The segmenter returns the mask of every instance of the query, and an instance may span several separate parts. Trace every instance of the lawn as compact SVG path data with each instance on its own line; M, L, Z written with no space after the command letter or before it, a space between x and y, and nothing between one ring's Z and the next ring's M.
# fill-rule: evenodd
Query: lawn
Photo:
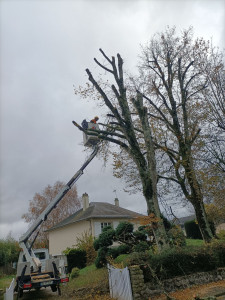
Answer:
M77 278L70 280L69 285L76 289L86 287L93 287L97 285L99 285L99 283L104 284L107 282L108 276L108 272L106 268L97 269L94 264L89 266L88 266L80 270L79 275Z
M14 277L15 279L15 275L4 275L0 276L0 287L1 291L3 289L5 292L5 289L9 287L11 282Z
M107 292L98 296L98 291L107 290L108 286L108 272L106 268L97 269L94 264L84 268L79 271L79 276L73 279L66 285L62 287L62 300L72 298L85 300L86 299L95 299L93 300L103 299L107 300L111 298L109 298L109 293ZM10 275L8 276L0 277L0 289L4 289L4 293L7 286L8 288L14 276ZM119 256L114 262L117 267L122 268L122 265L126 266L129 255L125 254ZM186 239L187 248L199 247L204 244L203 240ZM49 295L49 297L45 298L47 300L53 297ZM79 292L77 295L77 290Z
M0 300L3 300L5 291L6 291L6 288L10 288L9 287L13 278L15 278L15 275L0 275Z
M203 245L204 243L204 241L199 239L186 239L186 245L189 246L194 246L198 247Z

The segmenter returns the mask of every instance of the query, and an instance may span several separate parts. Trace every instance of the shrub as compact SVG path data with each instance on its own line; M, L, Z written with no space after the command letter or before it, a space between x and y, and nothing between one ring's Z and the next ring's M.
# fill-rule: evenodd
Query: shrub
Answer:
M129 265L128 264L129 256L129 254L122 254L118 256L117 256L115 260L115 263L121 264L121 263L125 266Z
M85 231L81 236L82 237L77 237L76 244L76 249L81 250L86 252L87 265L89 265L93 263L97 255L97 251L96 253L93 243L94 245L94 240L93 236L89 234L89 233Z
M132 253L131 253L127 259L127 261L126 259L128 265L144 265L148 263L150 255L148 253L144 252L138 253L139 252L134 252Z
M118 256L118 252L117 248L109 248L107 252L107 256L114 258L113 259L117 257Z
M11 262L15 262L18 261L18 260L20 249L18 242L15 240L9 235L6 239L0 239L0 266L2 266L6 265Z
M215 259L216 268L217 267L225 267L225 245L224 241L216 240L213 241L213 242L209 244L204 247L206 250L204 251L207 251L213 255Z
M98 252L97 258L95 260L95 266L98 268L102 268L105 264L106 266L107 260L106 261L107 249L108 251L107 247L103 247L99 249Z
M135 252L126 257L126 265L139 265L143 271L144 277L145 282L152 280L155 278L157 278L161 280L164 279L172 278L176 276L181 276L190 274L198 272L205 272L213 270L220 267L225 267L225 243L219 240L215 240L211 243L206 245L195 247L191 246L183 248L172 248L166 251L164 251L158 254L153 254L151 251L139 253Z
M129 222L120 222L115 231L117 237L118 236L124 235L126 236L128 234L133 232L133 224Z
M225 230L220 230L220 231L217 235L219 239L224 240L225 240Z
M136 239L137 240L142 241L146 241L147 240L147 236L145 231L143 230L140 231L140 230L133 232L133 234Z
M86 253L85 251L72 248L69 248L65 251L64 252L67 257L68 263L68 272L72 272L70 271L75 267L79 268L80 269L84 268L86 265Z
M78 277L79 275L79 268L75 267L76 268L73 268L70 275L70 279L73 279Z
M215 257L210 253L206 251L203 248L199 251L187 251L183 249L174 249L163 252L157 255L151 256L149 260L149 264L154 271L158 278L163 279L190 274L196 272L209 271L215 269L215 265L216 261Z
M99 239L95 239L93 243L94 249L97 251L100 247L100 243Z
M126 244L123 244L117 247L117 251L118 255L123 254L125 254L130 253L131 247L130 246Z
M141 242L133 247L133 251L136 252L144 252L149 249L149 246L147 242L143 241L141 241Z
M112 245L113 243L113 238L115 234L115 231L113 229L109 228L108 229L107 231L106 229L99 235L98 239L95 240L94 244L95 250L97 250L102 247L107 247Z
M181 228L180 227L175 225L176 226L171 227L170 231L169 229L167 233L167 234L170 241L170 244L175 246L182 247L186 245L186 238Z

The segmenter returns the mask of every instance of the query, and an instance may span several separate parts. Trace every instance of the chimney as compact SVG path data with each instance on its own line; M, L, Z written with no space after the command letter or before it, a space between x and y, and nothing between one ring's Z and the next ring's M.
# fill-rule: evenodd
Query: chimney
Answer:
M87 193L84 193L82 196L83 210L84 212L89 206L89 197Z
M115 198L114 202L115 200L115 206L119 207L119 202L118 198Z

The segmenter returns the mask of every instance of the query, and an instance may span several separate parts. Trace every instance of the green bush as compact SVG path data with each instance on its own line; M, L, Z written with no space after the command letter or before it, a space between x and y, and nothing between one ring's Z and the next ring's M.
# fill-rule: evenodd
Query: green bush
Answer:
M131 253L127 258L127 260L126 260L128 265L146 265L149 261L149 257L150 257L149 253L145 252L139 252L141 253L135 252Z
M225 230L220 230L220 231L217 235L219 239L224 240L225 240Z
M225 245L224 241L216 240L213 241L213 242L205 246L205 251L207 251L213 255L215 259L216 265L216 267L225 267Z
M10 236L9 236L5 239L0 239L0 266L3 266L8 264L9 263L13 262L17 262L19 257L20 249L18 242L15 240Z
M215 240L210 244L197 247L177 248L173 248L158 254L153 254L149 251L144 253L133 253L128 256L127 261L128 265L140 265L143 271L144 275L145 281L153 280L153 278L165 279L172 278L176 276L181 276L190 274L198 272L204 272L213 270L220 267L225 267L225 243L217 240Z
M147 242L143 241L141 241L141 242L133 247L133 251L136 252L144 252L149 249L149 246Z
M130 253L131 247L130 246L126 244L123 244L117 247L117 251L118 255L123 254L125 254Z
M79 268L75 267L76 268L73 268L70 275L70 279L73 279L78 277L79 275Z
M182 249L177 250L176 248L172 250L166 251L162 253L157 255L151 256L149 260L149 264L156 275L160 279L164 279L171 278L177 276L181 276L197 272L208 271L213 270L215 267L216 260L214 256L210 256L212 255L201 249L201 251L186 251Z
M133 232L133 234L136 239L137 240L142 241L146 241L147 239L147 235L145 231L143 230L140 231L140 230Z
M80 269L84 268L86 265L86 251L82 250L74 249L75 248L70 248L63 252L66 254L68 262L68 272L70 273L72 269L76 267Z
M99 239L95 239L93 243L94 249L97 251L100 247L100 243Z
M99 250L102 247L107 247L112 245L113 243L113 239L115 235L115 231L110 227L108 225L108 229L104 228L103 232L99 235L98 240L97 238L94 242L94 246L95 250Z
M103 247L99 249L98 252L97 258L95 260L95 266L98 268L102 268L105 264L106 266L107 260L106 261L107 251L108 250L107 247Z
M110 257L115 258L120 254L124 253L128 253L132 251L132 249L135 245L139 245L136 251L143 251L150 247L147 246L146 239L147 239L145 231L140 231L133 232L133 224L128 222L121 222L114 231L111 227L106 227L96 240L94 242L94 246L95 250L98 250L98 254L96 259L95 264L97 268L102 267L107 262L106 257ZM110 248L116 240L123 244L116 248L114 247Z
M133 228L134 228L132 223L128 222L120 222L115 231L117 237L118 236L124 235L126 236L128 234L133 232Z
M170 244L173 246L184 247L186 244L186 238L181 228L180 227L175 225L176 226L172 226L168 231L167 234L170 241Z
M115 260L114 259L115 263L121 264L119 263L123 263L124 266L127 266L128 264L129 256L131 255L127 254L122 254L118 256L117 256Z
M94 248L94 239L92 235L87 231L84 231L80 236L76 238L76 249L85 251L86 253L87 265L89 265L93 264L95 259L97 255L97 253Z
M113 259L117 257L118 256L118 252L117 248L109 248L107 251L107 256L114 258Z

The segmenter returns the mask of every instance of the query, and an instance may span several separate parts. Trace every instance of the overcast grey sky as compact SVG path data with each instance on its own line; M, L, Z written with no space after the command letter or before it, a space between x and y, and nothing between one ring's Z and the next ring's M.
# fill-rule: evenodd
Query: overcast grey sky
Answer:
M96 115L102 114L92 101L87 102L74 94L73 85L78 86L83 84L88 80L85 71L87 67L97 75L99 69L94 65L93 58L100 57L98 50L100 47L110 56L120 53L125 60L125 68L131 71L135 70L140 44L145 44L155 32L164 30L166 26L177 26L178 30L193 26L195 35L209 39L213 38L214 45L224 48L224 21L225 5L223 0L199 0L194 1L150 0L146 1L130 0L111 1L83 0L30 0L0 0L0 41L1 45L0 60L0 85L1 115L0 148L1 169L0 238L6 236L11 230L13 236L17 238L26 231L27 225L21 220L21 215L27 211L29 202L36 192L40 192L49 184L53 184L58 180L67 182L81 165L87 155L83 151L81 133L71 124L72 119L80 122L85 118L89 119ZM101 161L97 157L85 171L77 185L79 195L88 192L91 201L104 201L112 203L115 196L113 189L117 191L121 206L142 213L146 213L146 204L141 194L130 196L123 192L123 183L113 177L111 165L103 169Z

